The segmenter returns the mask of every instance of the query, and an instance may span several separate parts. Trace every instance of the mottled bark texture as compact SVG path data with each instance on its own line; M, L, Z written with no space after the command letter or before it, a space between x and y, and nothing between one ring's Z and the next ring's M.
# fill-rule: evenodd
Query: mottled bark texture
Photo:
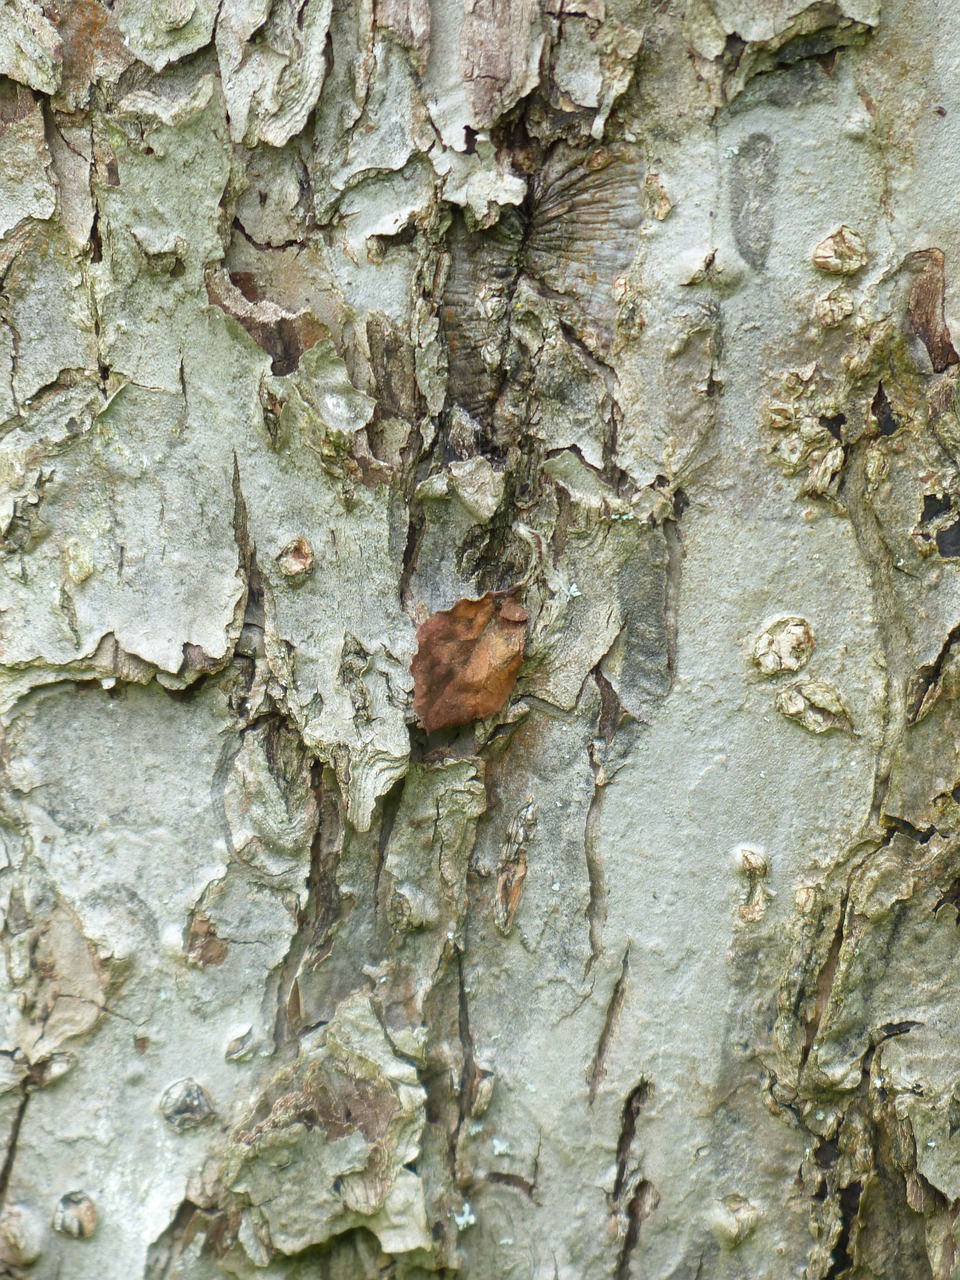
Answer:
M960 1275L960 371L960 5L946 0L6 0L0 8L0 905L4 971L0 1057L0 1274L42 1280L699 1280L956 1280Z

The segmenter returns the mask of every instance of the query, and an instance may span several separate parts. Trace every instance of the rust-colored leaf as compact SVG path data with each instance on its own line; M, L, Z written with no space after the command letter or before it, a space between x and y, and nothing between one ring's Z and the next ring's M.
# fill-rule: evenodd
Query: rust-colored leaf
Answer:
M460 599L449 609L436 612L417 630L418 650L411 665L414 678L414 711L427 731L460 725L495 714L503 707L514 687L524 652L528 614L517 602L513 592L489 592L479 599Z

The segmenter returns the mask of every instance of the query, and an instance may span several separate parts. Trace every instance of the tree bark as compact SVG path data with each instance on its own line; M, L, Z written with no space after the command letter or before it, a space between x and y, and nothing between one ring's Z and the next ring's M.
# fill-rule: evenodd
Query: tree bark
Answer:
M9 0L0 17L0 768L0 905L5 973L0 1054L0 1274L42 1280L422 1280L436 1274L479 1280L957 1280L960 1164L960 424L956 381L960 9L940 0L476 0Z

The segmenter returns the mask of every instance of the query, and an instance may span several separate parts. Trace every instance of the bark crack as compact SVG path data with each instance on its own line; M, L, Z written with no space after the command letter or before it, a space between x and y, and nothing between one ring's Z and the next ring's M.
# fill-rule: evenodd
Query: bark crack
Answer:
M585 977L589 976L602 953L604 928L606 919L607 888L604 867L597 835L605 787L595 780L594 788L584 825L584 848L589 888L589 896L586 910L590 947L590 954L586 963Z
M630 945L624 951L619 974L615 982L609 999L603 1024L589 1073L589 1105L593 1105L600 1085L606 1074L605 1068L606 1058L612 1039L617 1029L626 994L626 985L629 968Z
M12 1121L2 1165L0 1165L0 1208L5 1204L14 1167L21 1132L28 1106L32 1089L30 1080L27 1078L20 1081L20 1100Z

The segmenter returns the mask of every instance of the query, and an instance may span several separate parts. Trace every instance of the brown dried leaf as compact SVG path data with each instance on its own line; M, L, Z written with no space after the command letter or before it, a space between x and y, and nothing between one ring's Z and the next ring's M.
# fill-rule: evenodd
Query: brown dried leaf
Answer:
M479 599L460 599L449 609L436 612L417 630L418 650L411 665L414 679L414 711L427 731L460 725L495 714L503 707L514 687L524 652L528 614L517 602L512 592L489 592Z

